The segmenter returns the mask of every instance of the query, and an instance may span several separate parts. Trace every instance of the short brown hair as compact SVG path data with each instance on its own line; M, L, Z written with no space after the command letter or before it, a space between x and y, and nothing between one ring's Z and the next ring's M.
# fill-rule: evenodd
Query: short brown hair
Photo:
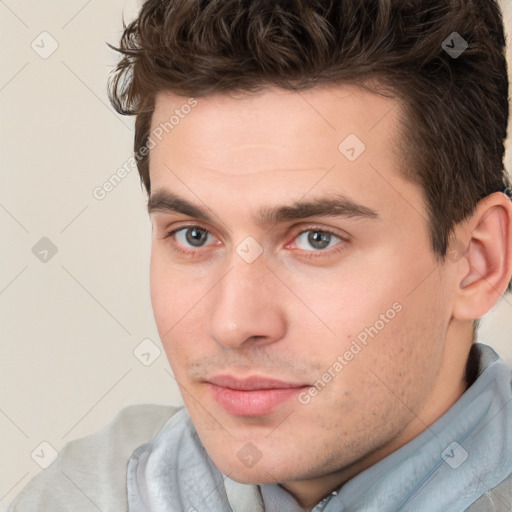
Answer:
M490 194L510 187L510 180L503 166L509 112L507 68L502 14L495 0L221 0L146 0L137 18L124 28L119 48L111 47L124 54L109 80L109 98L119 114L137 115L134 146L140 177L149 194L151 190L148 152L141 152L148 142L156 93L166 90L185 96L202 96L217 92L254 91L269 86L298 90L320 85L349 83L363 85L374 82L403 101L405 116L402 129L403 175L421 187L427 207L431 245L439 257L445 258L450 236L455 225L474 213L478 201ZM448 52L456 43L464 50L461 56Z

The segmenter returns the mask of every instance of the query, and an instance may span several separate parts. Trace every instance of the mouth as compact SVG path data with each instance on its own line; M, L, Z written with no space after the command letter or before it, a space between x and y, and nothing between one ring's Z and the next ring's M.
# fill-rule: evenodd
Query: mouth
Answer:
M245 417L257 417L269 414L289 400L295 397L302 391L310 387L309 384L288 382L256 376L252 376L242 379L238 379L228 375L219 375L207 379L206 383L215 401L230 415Z

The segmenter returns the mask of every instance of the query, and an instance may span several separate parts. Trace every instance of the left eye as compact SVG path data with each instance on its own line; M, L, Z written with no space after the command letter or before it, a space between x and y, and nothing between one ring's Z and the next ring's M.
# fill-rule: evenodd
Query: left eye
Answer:
M331 243L334 238L343 241L340 237L328 231L317 229L312 229L301 232L295 239L299 241L305 242L315 249L320 251L332 247ZM307 248L304 250L308 250Z

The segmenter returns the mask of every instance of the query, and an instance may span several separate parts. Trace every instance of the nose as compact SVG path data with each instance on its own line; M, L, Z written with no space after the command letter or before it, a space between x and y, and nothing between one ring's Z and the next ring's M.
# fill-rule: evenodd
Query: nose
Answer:
M238 257L235 253L234 262L231 269L215 288L215 292L211 294L212 307L209 322L210 335L218 344L228 348L238 348L252 343L262 345L273 343L284 337L286 330L286 321L280 298L284 286L268 267L262 256L250 264L240 259L235 261Z

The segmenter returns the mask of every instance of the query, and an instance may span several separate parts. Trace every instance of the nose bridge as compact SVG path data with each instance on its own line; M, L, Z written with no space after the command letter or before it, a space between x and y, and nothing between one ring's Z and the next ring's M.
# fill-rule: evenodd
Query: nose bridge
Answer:
M285 327L283 312L279 306L278 293L278 281L271 271L267 268L265 259L260 256L250 263L234 252L231 262L231 269L218 284L212 297L212 306L209 325L211 335L219 344L232 347L240 346L250 338L256 337L264 342L271 342L281 337Z

